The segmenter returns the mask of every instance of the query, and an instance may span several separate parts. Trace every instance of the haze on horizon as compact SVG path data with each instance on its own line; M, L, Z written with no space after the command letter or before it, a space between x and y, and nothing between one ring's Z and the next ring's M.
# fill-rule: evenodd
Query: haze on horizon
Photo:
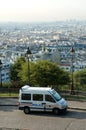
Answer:
M39 22L46 21L44 22L54 21L67 20L71 19L82 20L86 20L86 13L85 15L86 9L86 0L0 0L0 22L9 22L7 21L14 22Z

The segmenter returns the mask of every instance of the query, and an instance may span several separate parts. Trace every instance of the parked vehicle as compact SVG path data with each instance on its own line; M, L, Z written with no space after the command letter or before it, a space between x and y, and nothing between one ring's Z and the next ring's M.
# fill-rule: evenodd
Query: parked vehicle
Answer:
M67 102L53 89L48 87L31 87L27 85L23 86L19 91L19 110L23 110L25 114L27 114L31 112L32 111L50 111L54 113L54 114L58 114L60 112L66 112L67 110Z

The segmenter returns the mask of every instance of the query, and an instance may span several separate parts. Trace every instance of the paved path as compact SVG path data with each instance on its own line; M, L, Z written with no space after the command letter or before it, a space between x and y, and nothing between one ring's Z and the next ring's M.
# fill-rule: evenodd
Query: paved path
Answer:
M86 130L86 111L77 110L69 109L67 113L68 114L62 115L58 115L58 116L48 113L38 113L34 112L28 115L24 114L24 112L20 111L19 111L17 106L0 106L0 130ZM7 103L6 101L10 101L13 105L14 103L12 102L17 101L17 99L12 101L12 99L7 99L9 100L5 99L7 100L2 100L4 101ZM71 102L70 106L73 103L75 102Z
M0 130L26 130L26 129L20 129L8 128L0 128ZM30 130L28 128L27 130Z
M86 110L86 102L76 101L68 101L68 108L71 109L85 110ZM0 98L0 106L18 106L18 98Z
M86 102L84 101L85 102L79 101L68 101L68 106L71 110L72 109L85 110L86 110Z
M1 98L0 96L0 105L2 106L6 106L4 105L11 106L9 105L13 106L17 106L18 104L18 98Z

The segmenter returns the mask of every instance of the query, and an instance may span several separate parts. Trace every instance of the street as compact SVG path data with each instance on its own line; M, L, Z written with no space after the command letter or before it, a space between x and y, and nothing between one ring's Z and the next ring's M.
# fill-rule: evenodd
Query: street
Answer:
M86 130L86 111L75 110L69 109L66 115L58 115L56 116L51 113L44 113L32 112L31 114L25 115L23 112L23 111L18 110L18 107L16 106L0 106L0 128L14 128L18 129L18 128L30 130Z

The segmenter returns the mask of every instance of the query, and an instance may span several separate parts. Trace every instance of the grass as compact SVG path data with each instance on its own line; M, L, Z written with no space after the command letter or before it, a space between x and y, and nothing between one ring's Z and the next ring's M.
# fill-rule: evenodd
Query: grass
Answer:
M68 100L73 100L82 101L86 101L86 96L76 95L64 95L63 97Z
M18 97L18 93L0 93L0 97Z

